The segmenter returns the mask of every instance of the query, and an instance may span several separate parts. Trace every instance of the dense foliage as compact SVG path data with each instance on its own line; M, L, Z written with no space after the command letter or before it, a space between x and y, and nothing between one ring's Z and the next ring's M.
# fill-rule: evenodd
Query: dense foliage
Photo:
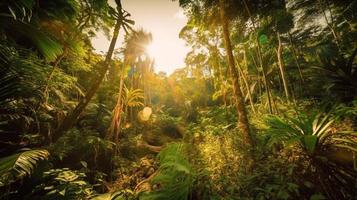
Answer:
M152 33L133 28L135 16L131 16L122 6L120 0L109 2L105 0L2 0L0 4L0 199L243 199L355 199L357 194L357 1L303 0L178 0L188 19L179 36L192 48L185 60L186 66L169 75L154 71L154 60L145 49L152 41ZM101 30L111 41L106 55L96 54L91 41ZM124 43L115 48L120 33L125 35Z

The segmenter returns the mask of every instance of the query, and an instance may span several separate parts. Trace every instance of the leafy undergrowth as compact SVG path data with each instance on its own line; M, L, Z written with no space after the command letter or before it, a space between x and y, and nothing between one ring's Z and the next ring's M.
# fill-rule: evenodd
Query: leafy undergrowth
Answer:
M356 190L356 169L353 169L353 149L357 148L356 133L352 131L344 131L353 129L349 120L339 121L328 115L316 115L293 111L286 112L290 117L279 118L279 127L272 126L271 118L262 117L256 120L256 143L253 161L248 161L245 156L250 154L241 144L239 132L235 127L234 120L230 121L230 111L219 108L208 111L201 111L198 122L190 125L188 139L191 153L190 160L197 174L194 186L193 199L331 199L352 199ZM296 127L295 135L286 136L293 133ZM296 124L291 124L288 120L292 120ZM338 160L345 163L337 163Z
M138 199L143 200L166 199L178 200L187 199L191 196L195 174L187 158L187 148L185 144L181 143L170 143L157 155L157 163L158 167L156 171L154 167L155 164L152 159L144 158L140 160L140 166L134 167L130 173L131 177L123 173L116 182L110 186L112 192L101 195L95 197L96 200L104 200Z
M143 200L160 199L169 199L176 200L187 199L190 195L192 191L194 173L187 159L187 149L184 144L178 143L172 143L163 149L158 155L159 168L152 178L153 179L149 180L151 188L148 192L143 192L139 195L139 199Z
M255 122L254 130L256 141L253 160L247 159L252 152L247 150L242 144L241 137L236 127L236 117L230 108L217 107L209 110L199 110L195 122L186 121L186 130L184 134L178 124L183 124L183 120L165 115L156 117L156 122L142 127L136 126L125 130L119 148L119 154L113 158L113 169L110 175L113 181L108 181L108 176L89 169L88 165L101 166L102 162L99 154L96 162L88 163L81 161L81 166L78 170L63 168L48 170L40 176L38 182L32 184L36 187L24 199L38 198L45 199L89 199L93 198L97 200L155 200L166 199L170 200L219 199L282 199L353 199L356 189L356 172L351 163L350 155L356 147L355 135L353 131L353 123L348 119L337 119L325 114L316 115L287 110L286 115L264 115L260 118L251 119ZM97 140L87 132L81 133L77 130L72 130L52 148L63 149L56 152L66 152L61 146L65 143L67 147L83 149L88 145L84 143L80 146L76 145L84 135L89 144L97 144L93 150L108 147L104 141ZM159 153L152 152L140 143L163 145ZM57 157L63 156L64 161L69 158L65 153L59 153ZM171 131L168 137L165 131Z
M253 160L247 159L247 155L251 154L242 144L239 132L235 127L235 118L231 110L219 107L209 110L200 110L195 123L188 123L187 130L182 143L171 143L158 154L157 163L152 165L157 167L149 168L157 170L141 182L136 181L137 185L133 184L127 187L121 184L121 191L128 195L128 187L131 192L131 197L135 199L261 199L353 199L356 184L355 180L356 174L350 161L345 160L345 164L336 164L339 158L335 148L340 147L347 149L356 147L355 135L353 131L342 131L353 129L349 120L338 120L328 115L317 115L287 110L285 116L263 116L259 119L254 119L256 123L255 135L256 143ZM142 166L142 171L147 171L148 167ZM342 155L349 155L347 150Z
M116 180L112 183L108 185L109 192L113 192L122 190L135 191L136 187L141 183L146 180L154 174L157 169L157 164L152 156L146 156L144 157L143 157L137 161L132 161L124 159L121 160L123 161L119 164L123 167L119 167L116 171Z

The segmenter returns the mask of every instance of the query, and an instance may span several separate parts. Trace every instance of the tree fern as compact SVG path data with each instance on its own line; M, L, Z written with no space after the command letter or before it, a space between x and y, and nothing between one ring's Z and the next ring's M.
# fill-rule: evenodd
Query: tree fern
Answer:
M36 165L40 160L44 160L48 158L50 153L46 150L40 149L38 150L28 150L8 156L0 159L0 186L5 185L29 175L31 175Z

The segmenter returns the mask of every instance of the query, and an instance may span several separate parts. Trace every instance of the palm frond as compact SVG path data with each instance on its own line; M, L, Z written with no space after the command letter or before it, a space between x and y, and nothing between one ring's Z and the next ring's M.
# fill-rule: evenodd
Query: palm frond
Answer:
M6 44L0 44L0 105L3 105L17 99L30 97L41 96L41 93L38 89L38 85L43 79L44 71L46 67L39 61L38 57L34 56L31 50L20 48L15 48Z
M0 159L0 186L5 185L29 175L31 175L36 165L40 160L44 160L48 158L49 157L49 153L48 151L43 149L38 149L40 150L28 150L8 156Z
M4 4L0 4L0 6L7 5L8 11L9 12L3 13L2 12L3 16L6 16L14 18L16 20L26 21L30 21L30 20L32 16L32 11L34 4L35 6L35 1L33 0L20 0L16 1L8 1Z
M124 94L125 104L129 107L135 107L144 106L143 100L144 98L144 94L143 90L139 89L129 89L125 87L124 88Z
M269 139L269 145L282 142L289 145L296 142L311 155L318 151L322 151L328 147L347 148L350 150L354 150L357 145L357 141L351 138L355 137L356 133L348 131L343 131L335 133L331 131L332 125L335 120L328 115L323 116L322 114L306 116L300 113L299 118L285 117L284 119L280 117L274 115L267 118L267 122L268 128L267 132Z
M62 54L62 48L60 44L56 41L48 34L47 35L44 31L37 28L30 24L21 22L22 21L10 20L0 20L0 22L5 30L10 33L20 36L29 40L48 61L52 61L55 60L58 55Z

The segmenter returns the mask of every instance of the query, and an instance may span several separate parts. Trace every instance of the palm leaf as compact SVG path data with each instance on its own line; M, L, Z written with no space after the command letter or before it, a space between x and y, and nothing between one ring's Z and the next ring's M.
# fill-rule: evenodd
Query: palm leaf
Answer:
M320 120L321 116L319 115L318 115L313 122L313 135L322 136L329 131L329 129L331 125L334 121L333 119L328 121L329 117L329 115L327 115Z
M22 98L40 96L43 94L38 90L38 86L43 78L45 66L39 61L38 57L33 55L32 51L27 49L19 48L16 49L8 45L4 44L0 44L0 105L3 105L11 101L16 100L20 97Z
M357 148L350 146L350 145L336 144L337 145L333 145L340 148L344 148L350 150L354 152L357 152Z
M269 137L269 144L273 144L281 142L285 143L286 146L288 146L295 142L299 142L303 149L307 151L311 155L315 153L317 149L322 150L326 148L326 145L330 145L330 147L345 148L349 149L353 151L356 150L357 142L351 138L356 136L356 132L347 131L343 131L336 133L331 133L331 127L335 119L330 119L330 115L323 116L320 114L307 116L303 114L299 114L299 118L285 117L284 119L274 115L267 117L267 123L268 127L267 133Z
M61 45L57 42L48 34L44 33L44 31L39 29L35 27L30 24L21 22L22 21L10 20L0 20L0 22L8 32L16 34L27 39L32 42L32 43L39 51L48 61L52 61L55 60L58 55L62 54L62 49Z
M47 159L49 156L49 152L46 150L41 149L37 150L28 150L8 156L0 159L0 185L4 185L9 183L10 182L20 179L26 176L31 175L38 161Z
M129 107L135 107L144 106L143 100L144 98L144 94L143 90L139 89L127 89L125 86L124 90L124 94L125 104Z

